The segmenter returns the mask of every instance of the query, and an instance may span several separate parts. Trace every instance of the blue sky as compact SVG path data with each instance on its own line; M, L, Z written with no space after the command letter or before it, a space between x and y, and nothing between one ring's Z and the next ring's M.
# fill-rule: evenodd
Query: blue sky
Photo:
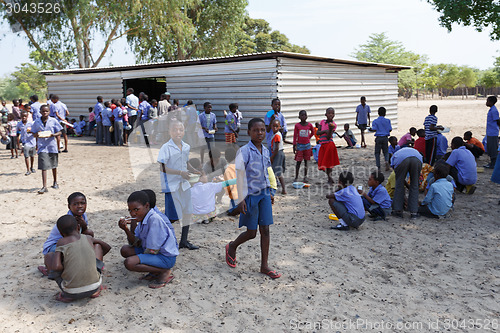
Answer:
M349 59L354 49L367 41L369 34L385 32L390 39L402 42L405 48L416 53L428 55L430 63L451 63L459 65L466 65L482 69L491 67L496 56L500 56L500 41L492 42L489 38L489 28L479 33L471 27L455 26L451 33L439 25L437 12L433 10L431 5L423 0L380 0L376 1L356 0L309 0L305 1L289 0L249 0L248 11L251 17L267 19L272 28L286 34L292 43L307 46L312 54L336 58ZM29 49L24 37L17 37L4 25L0 25L0 60L2 64L0 68L0 77L15 70L15 67L28 60ZM130 51L123 53L128 47L123 39L112 46L114 55L105 59L101 65L125 65L135 63L134 58Z

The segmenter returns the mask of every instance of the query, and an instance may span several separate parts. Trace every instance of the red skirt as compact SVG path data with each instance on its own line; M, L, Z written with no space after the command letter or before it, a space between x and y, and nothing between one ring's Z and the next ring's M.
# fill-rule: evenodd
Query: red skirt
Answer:
M336 146L333 141L322 144L319 151L318 160L318 169L323 170L328 169L340 164Z

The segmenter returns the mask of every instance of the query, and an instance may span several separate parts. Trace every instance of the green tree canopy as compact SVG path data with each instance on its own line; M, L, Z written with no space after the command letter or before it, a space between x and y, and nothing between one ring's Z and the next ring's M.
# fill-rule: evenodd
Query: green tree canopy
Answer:
M465 26L474 26L477 31L481 31L486 27L491 27L492 29L490 36L492 40L500 40L500 3L496 0L428 0L429 3L434 5L434 9L438 11L441 15L439 19L442 25L451 32L453 23L461 24Z

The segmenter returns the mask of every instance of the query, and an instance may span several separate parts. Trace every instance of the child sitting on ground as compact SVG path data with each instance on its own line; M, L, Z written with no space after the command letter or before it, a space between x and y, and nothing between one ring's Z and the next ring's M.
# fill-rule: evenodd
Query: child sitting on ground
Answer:
M303 182L308 182L307 176L308 170L308 162L312 155L312 150L311 146L310 139L314 134L314 128L312 124L307 121L307 112L304 110L299 111L299 116L300 122L296 124L294 130L293 145L293 149L295 156L296 165L295 180L297 182L299 174L301 162L304 161L305 168L304 169L304 175Z
M398 151L401 147L397 144L397 139L395 136L391 136L390 138L389 136L389 146L388 151L389 155L389 159L392 158L393 154Z
M390 215L392 210L392 201L390 196L386 189L382 184L384 180L384 175L378 171L373 171L368 181L368 185L370 189L368 193L363 192L360 188L358 191L361 196L365 210L367 210L371 215L370 217L374 218L374 221L385 220L386 216Z
M483 155L485 151L484 146L480 141L472 136L472 132L471 131L467 131L466 133L465 131L463 138L466 143L465 142L465 147L472 152L476 159Z
M477 167L474 155L470 151L466 149L465 144L462 138L457 136L458 137L453 138L451 144L452 151L446 161L451 167L449 172L455 181L458 191L461 192L466 189L467 194L473 194L476 188L475 184L477 181Z
M142 191L135 191L127 199L128 209L131 216L128 222L126 218L119 219L119 227L125 231L129 245L124 245L121 249L121 254L125 259L124 264L127 270L138 272L145 272L150 273L142 278L148 280L154 280L148 286L155 289L163 287L173 279L171 272L179 252L175 236L173 232L162 217L161 217L150 207L148 194ZM127 225L130 220L136 223L130 223L130 229Z
M418 139L414 142L414 148L419 151L422 156L425 156L425 148L426 150L425 143L425 130L423 129L419 129L417 132Z
M344 125L344 134L340 135L337 133L336 133L339 138L344 138L347 144L347 148L351 149L355 147L357 142L353 133L350 129L350 125L347 123L345 124Z
M273 137L271 141L271 155L270 159L272 164L272 168L274 173L276 177L280 182L282 189L282 194L287 194L286 187L283 174L285 170L285 160L284 147L283 142L294 144L291 142L284 140L280 130L281 128L280 122L277 118L272 122L271 126L273 133Z
M423 216L435 218L444 217L453 206L453 195L454 191L452 183L447 180L449 167L444 163L436 163L434 170L434 177L435 181L431 184L427 193L424 199L421 203L419 207L418 213Z
M438 133L436 139L437 143L436 144L436 160L438 159L442 159L447 152L448 146L448 141L446 137L441 133Z
M102 288L102 279L101 272L104 265L103 260L103 256L108 253L111 248L108 244L91 236L87 235L81 234L79 230L79 225L74 216L69 215L65 215L59 218L56 225L62 237L57 241L55 251L50 257L47 263L49 271L49 278L56 281L61 290L56 299L63 302L70 302L74 300L90 297L93 298L98 297Z
M413 147L414 143L414 139L413 138L417 132L417 130L415 127L411 127L409 130L409 132L402 136L399 141L398 144L401 148L406 147Z
M88 218L86 213L87 203L86 198L84 194L80 192L75 192L71 194L67 197L68 205L68 209L67 215L74 216L78 224L79 229L82 234L88 235L94 237L94 232L88 228ZM47 267L47 262L50 257L55 251L58 240L63 237L56 225L54 225L47 239L43 245L43 250L44 260L45 266L38 266L38 270L46 277L47 273L46 265Z
M329 204L333 212L339 218L337 226L332 226L331 229L341 230L343 231L351 228L357 228L365 221L365 211L361 197L355 187L352 185L354 181L353 174L347 171L343 171L339 176L338 183L339 188L335 193L329 194L325 197L329 200Z

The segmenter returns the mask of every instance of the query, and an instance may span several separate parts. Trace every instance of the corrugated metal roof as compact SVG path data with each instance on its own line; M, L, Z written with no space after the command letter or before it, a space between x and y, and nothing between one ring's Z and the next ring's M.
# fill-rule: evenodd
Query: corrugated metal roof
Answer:
M204 58L172 61L157 63L139 64L124 66L112 66L92 68L80 68L60 70L56 70L40 71L43 75L66 74L93 73L102 72L108 72L158 68L197 65L203 64L222 63L244 61L254 60L273 59L280 57L296 59L319 61L320 62L335 63L352 65L370 67L380 67L389 70L400 71L398 70L409 69L412 67L397 65L358 61L333 58L304 54L279 51L256 53L251 54L237 55L222 57Z

